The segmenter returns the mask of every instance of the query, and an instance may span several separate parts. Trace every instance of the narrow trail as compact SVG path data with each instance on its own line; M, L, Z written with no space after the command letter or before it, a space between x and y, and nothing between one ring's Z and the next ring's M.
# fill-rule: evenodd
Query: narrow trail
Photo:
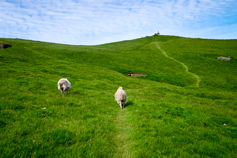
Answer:
M34 50L27 47L23 47L26 49L40 56L44 56L43 57L52 59L54 58L50 56L39 52Z
M130 125L126 124L126 115L125 117L126 112L126 108L124 109L119 111L117 115L117 119L115 121L115 127L117 131L117 134L114 139L116 144L117 150L115 154L114 152L114 157L122 158L125 157L130 157L128 149L127 135L130 127L128 126ZM180 64L185 68L185 72L195 77L197 81L196 82L196 87L200 87L199 86L200 79L199 76L193 73L189 72L187 65L173 58L168 56L165 51L161 49L159 45L156 43L157 48L168 58ZM125 91L134 91L150 88L152 87L144 87L141 89L128 89Z
M69 66L65 60L58 59L53 57L46 54L41 53L35 50L31 49L27 47L23 47L26 49L38 55L46 58L55 60L59 62L67 64L67 67L72 68L70 69L79 70L74 67Z
M118 114L117 118L115 122L115 126L116 128L117 134L114 139L115 139L116 147L117 151L116 152L113 156L113 157L120 158L125 158L130 157L129 154L127 147L128 147L127 142L127 131L129 127L129 126L126 125L126 119L124 115L124 113L126 109L126 108L124 109L119 111Z
M159 45L156 43L157 48L168 58L180 64L184 67L186 72L191 75L195 77L197 81L196 82L196 87L199 87L200 80L199 76L193 73L189 72L188 67L183 63L173 58L168 56L165 51L161 49Z

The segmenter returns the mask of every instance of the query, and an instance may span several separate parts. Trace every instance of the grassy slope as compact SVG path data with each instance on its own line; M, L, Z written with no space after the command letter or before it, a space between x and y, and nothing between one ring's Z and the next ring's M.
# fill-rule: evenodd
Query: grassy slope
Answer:
M213 40L195 39L167 36L152 36L152 37L95 46L73 46L14 39L0 39L0 41L12 44L12 48L0 50L1 81L0 104L0 157L117 157L157 157L161 156L176 157L198 157L202 156L209 157L236 157L236 138L237 134L236 119L236 108L237 102L236 98L237 78L237 55L236 50L237 40ZM128 96L128 101L125 109L121 111L114 99L114 94L119 86L123 86ZM64 76L73 84L70 91L63 99L57 87L57 81ZM129 71L147 73L148 77L138 77L134 78L124 75ZM202 82L196 88L196 78L185 71L185 67L180 62L188 67L188 71L198 76ZM234 59L230 62L216 60L217 56L230 56ZM161 50L165 52L170 58L166 57Z

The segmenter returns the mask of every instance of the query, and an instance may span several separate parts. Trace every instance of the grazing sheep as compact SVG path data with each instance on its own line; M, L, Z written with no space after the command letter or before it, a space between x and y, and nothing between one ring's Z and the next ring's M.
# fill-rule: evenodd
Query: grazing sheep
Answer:
M116 93L115 94L115 99L118 103L119 104L121 109L123 109L125 105L127 96L125 92L122 87L119 87Z
M229 56L227 57L218 57L217 59L221 60L230 61L231 61L231 57Z
M65 92L69 90L71 88L71 84L70 83L67 79L68 78L61 78L58 82L58 88L61 92L64 97Z

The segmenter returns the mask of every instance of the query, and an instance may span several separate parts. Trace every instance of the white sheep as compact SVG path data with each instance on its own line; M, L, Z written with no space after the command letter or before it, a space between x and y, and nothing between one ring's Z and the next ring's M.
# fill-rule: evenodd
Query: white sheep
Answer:
M65 92L69 90L71 88L71 84L70 83L67 79L68 78L61 78L58 82L58 88L61 92L64 97Z
M116 93L115 94L115 99L118 103L119 104L121 109L123 109L125 105L127 96L125 92L122 87L119 87Z
M218 57L217 59L221 60L230 61L231 61L231 57L229 56L227 57Z

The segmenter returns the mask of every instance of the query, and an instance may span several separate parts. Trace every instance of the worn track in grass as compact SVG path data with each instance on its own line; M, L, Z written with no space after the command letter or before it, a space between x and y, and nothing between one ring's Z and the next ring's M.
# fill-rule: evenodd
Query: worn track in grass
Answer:
M162 50L158 44L157 42L156 44L157 48L168 58L180 64L184 67L186 72L191 75L195 77L197 81L196 82L196 87L199 87L200 80L199 76L193 73L189 72L189 70L187 66L187 65L184 64L184 63L177 60L167 55L167 53L163 50Z
M124 115L125 115L125 110L127 109L122 109L124 110L120 110L117 115L117 118L115 122L115 126L117 131L117 134L115 138L116 143L117 151L114 155L114 157L119 158L125 158L130 157L129 155L128 148L127 135L127 131L129 127L129 126L126 125L126 119ZM116 107L119 108L119 107L120 106Z

